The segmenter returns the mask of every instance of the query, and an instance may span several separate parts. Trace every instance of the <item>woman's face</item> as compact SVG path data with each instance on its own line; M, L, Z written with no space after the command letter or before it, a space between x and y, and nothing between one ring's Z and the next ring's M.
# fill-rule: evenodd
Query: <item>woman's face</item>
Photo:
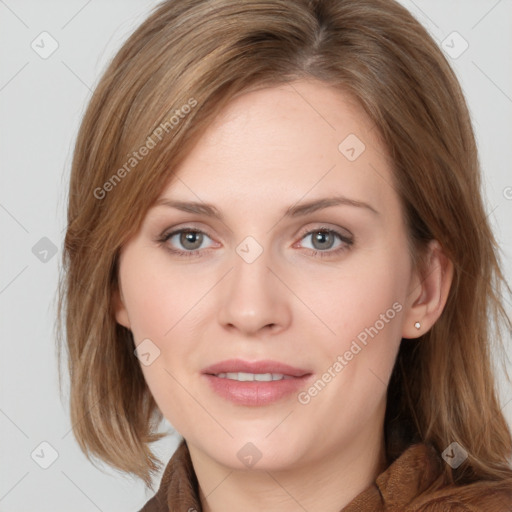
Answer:
M406 337L414 320L408 314L415 290L404 220L386 153L364 111L347 96L318 82L298 81L292 84L253 91L236 98L201 138L148 213L138 234L122 248L119 271L121 294L116 306L116 319L132 331L146 381L162 413L195 451L233 469L248 466L277 470L317 461L341 450L359 456L381 445L387 386L402 336Z

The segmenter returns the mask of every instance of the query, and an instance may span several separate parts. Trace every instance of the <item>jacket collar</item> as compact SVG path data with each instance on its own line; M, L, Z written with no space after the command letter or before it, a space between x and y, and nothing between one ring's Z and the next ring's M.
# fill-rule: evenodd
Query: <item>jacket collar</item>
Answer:
M376 479L374 483L362 492L339 512L400 512L433 484L440 474L440 457L432 446L422 443L418 443L410 446L383 472ZM195 474L186 442L182 440L166 468L163 474L159 490L155 496L148 502L140 512L189 512L194 511L201 512L198 482Z

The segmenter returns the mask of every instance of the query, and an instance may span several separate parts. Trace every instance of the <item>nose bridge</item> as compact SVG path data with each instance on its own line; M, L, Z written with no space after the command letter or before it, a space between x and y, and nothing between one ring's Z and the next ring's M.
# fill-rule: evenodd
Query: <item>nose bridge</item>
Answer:
M257 333L260 329L270 327L274 330L287 325L290 320L290 311L285 291L279 281L270 269L273 265L271 250L265 248L252 237L247 237L237 247L232 259L233 268L227 283L222 292L221 306L219 310L219 321L225 326L232 326L247 334Z

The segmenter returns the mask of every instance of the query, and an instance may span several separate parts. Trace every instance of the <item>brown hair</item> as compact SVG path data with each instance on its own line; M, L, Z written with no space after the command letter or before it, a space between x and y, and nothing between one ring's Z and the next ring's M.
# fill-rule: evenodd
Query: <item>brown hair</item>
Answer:
M501 302L503 287L510 291L500 269L499 249L488 222L480 191L481 179L474 135L468 110L456 76L435 42L407 10L392 0L182 0L163 2L124 44L102 77L86 111L77 140L71 172L68 214L59 302L59 321L65 320L65 335L71 384L71 418L75 435L83 451L142 478L148 485L159 464L148 445L161 436L154 429L161 415L148 389L135 355L132 332L116 323L112 309L112 295L117 286L117 258L122 245L137 232L146 213L172 175L173 170L224 106L239 94L256 87L287 83L302 78L313 78L354 96L367 112L392 158L396 190L403 204L414 261L419 263L428 240L437 239L454 265L454 276L445 309L433 328L417 341L403 340L389 386L385 425L387 458L392 462L412 441L430 442L440 453L455 440L469 452L469 457L457 470L444 463L439 486L485 481L511 485L512 436L500 409L491 362L492 343L501 348L501 322L512 328ZM143 160L133 156L143 146L148 147Z

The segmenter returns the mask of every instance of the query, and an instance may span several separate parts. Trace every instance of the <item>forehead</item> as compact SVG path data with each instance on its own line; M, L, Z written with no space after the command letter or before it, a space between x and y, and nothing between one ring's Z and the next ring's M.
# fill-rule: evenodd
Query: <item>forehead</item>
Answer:
M379 142L376 128L357 101L347 94L316 81L299 81L289 84L257 89L237 97L217 117L174 173L180 180L172 180L161 195L186 200L198 200L222 205L223 209L230 206L261 209L262 204L269 207L273 204L294 204L302 198L310 200L338 193L373 204L379 210L384 209L385 203L397 202L398 198L392 186L391 165L384 146Z

